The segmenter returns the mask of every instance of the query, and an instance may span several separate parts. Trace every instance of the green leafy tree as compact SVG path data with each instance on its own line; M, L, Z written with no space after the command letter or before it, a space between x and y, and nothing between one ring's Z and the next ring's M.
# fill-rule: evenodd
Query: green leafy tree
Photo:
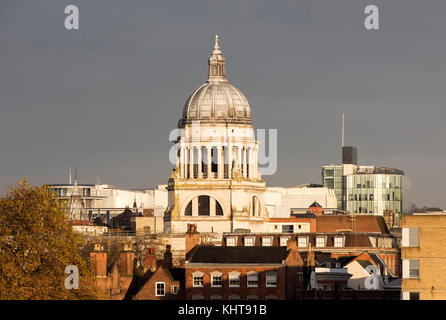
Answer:
M74 232L71 226L67 221L64 208L56 201L48 186L30 186L24 178L16 187L10 186L4 196L0 196L0 299L96 299L103 298L96 285L95 275L88 265L88 261L80 255L81 239L79 235ZM66 275L65 268L70 265L75 265L79 271L79 284L78 289L66 289L65 284Z

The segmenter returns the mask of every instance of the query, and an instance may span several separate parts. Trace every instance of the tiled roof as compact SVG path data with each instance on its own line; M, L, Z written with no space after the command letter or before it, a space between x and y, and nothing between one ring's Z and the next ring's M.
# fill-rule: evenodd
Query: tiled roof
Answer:
M196 246L190 253L187 258L189 263L204 263L227 264L239 264L243 263L254 264L279 264L286 259L288 252L286 247L261 247L257 246L247 247L231 247L209 246Z
M329 233L336 232L340 230L352 230L352 215L323 215L316 217L316 232L325 232ZM383 217L382 216L366 215L356 215L353 222L354 232L377 233L384 233L388 234L389 232Z

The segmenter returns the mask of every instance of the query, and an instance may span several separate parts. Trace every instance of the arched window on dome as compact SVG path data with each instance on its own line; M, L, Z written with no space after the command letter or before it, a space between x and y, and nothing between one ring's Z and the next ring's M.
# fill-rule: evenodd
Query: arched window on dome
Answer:
M217 200L215 201L216 205L216 211L215 209L216 215L223 216L223 210L219 202Z
M210 214L210 197L208 196L199 196L198 199L198 215L201 216L209 216Z
M185 215L188 216L192 216L192 201L190 201L185 210Z

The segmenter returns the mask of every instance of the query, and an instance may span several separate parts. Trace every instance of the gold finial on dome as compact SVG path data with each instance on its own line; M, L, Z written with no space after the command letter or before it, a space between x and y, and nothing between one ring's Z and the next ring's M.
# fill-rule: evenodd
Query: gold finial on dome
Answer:
M214 54L218 53L216 52L217 50L220 55L221 53L220 48L218 42L218 37L219 39L218 35L215 35L215 42L213 54Z
M218 35L215 35L215 41L214 48L212 54L212 55L209 60L209 73L208 82L227 82L225 74L225 60L222 55L218 41L219 39Z

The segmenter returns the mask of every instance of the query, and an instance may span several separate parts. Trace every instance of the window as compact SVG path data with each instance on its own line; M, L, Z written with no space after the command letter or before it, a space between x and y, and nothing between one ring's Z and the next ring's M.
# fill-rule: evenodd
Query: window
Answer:
M188 216L192 216L192 201L190 201L185 210L185 215Z
M280 246L287 246L287 243L290 238L291 237L280 237Z
M156 296L165 296L165 283L163 282L156 282Z
M419 278L419 260L415 259L412 259L408 260L403 260L403 278Z
M262 237L262 246L272 246L272 237Z
M409 300L420 300L419 293L420 292L410 292L409 295Z
M337 247L344 247L344 237L335 237L334 240L334 246Z
M222 285L222 274L219 272L213 272L215 273L211 273L211 286L214 287L221 287Z
M216 205L216 211L215 209L216 215L223 216L223 211L221 206L219 202L217 201L215 201Z
M282 225L282 233L293 233L294 231L294 226L292 225Z
M236 272L232 272L230 273L229 274L229 287L239 287L240 285L240 273Z
M419 245L419 235L418 228L402 228L402 247L418 247Z
M316 247L325 247L325 237L316 237Z
M420 299L419 292L402 292L402 300L418 300Z
M244 246L254 246L254 237L244 237Z
M258 287L258 273L254 272L252 272L247 274L247 287Z
M203 216L203 215L206 216L210 215L210 209L209 211L210 205L210 197L208 196L199 196L198 199L198 215Z
M268 272L266 275L266 287L276 287L277 285L277 274L274 270L273 272Z
M308 247L308 237L298 237L298 247Z
M193 287L203 287L204 281L203 276L205 275L201 272L197 271L192 274L193 278Z
M236 246L236 237L227 237L226 240L226 246Z
M171 286L171 294L176 294L174 295L178 294L178 287L176 286Z

